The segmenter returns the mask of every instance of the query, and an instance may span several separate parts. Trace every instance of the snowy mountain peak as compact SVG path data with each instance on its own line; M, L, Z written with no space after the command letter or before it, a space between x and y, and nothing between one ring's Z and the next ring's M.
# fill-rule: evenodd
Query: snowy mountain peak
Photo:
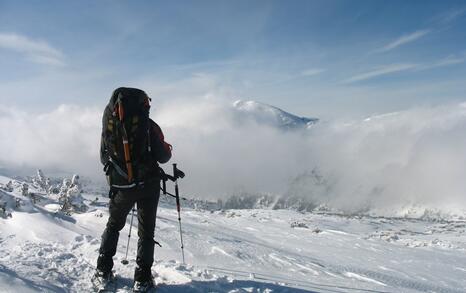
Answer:
M317 118L313 118L301 117L294 115L279 108L266 104L255 101L250 100L246 101L242 100L238 100L233 103L234 109L240 113L254 119L258 123L270 125L285 129L294 129L307 128L315 124L318 120Z

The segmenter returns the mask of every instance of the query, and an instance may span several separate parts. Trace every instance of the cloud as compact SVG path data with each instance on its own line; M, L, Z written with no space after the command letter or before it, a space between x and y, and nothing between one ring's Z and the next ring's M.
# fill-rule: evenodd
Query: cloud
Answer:
M430 33L432 31L430 30L419 30L410 34L402 36L383 47L377 50L377 52L386 52L394 49L398 47L417 40Z
M203 198L220 198L242 191L253 193L260 192L287 195L290 191L317 204L324 204L349 213L367 211L386 215L399 216L408 211L407 207L422 207L451 211L466 204L464 197L466 190L466 138L462 134L466 132L466 104L447 105L430 108L419 108L352 121L319 123L307 131L283 131L238 116L229 103L207 98L174 99L158 107L151 115L163 128L166 138L175 147L172 162L177 162L187 175L180 183L183 193ZM34 115L11 108L0 107L0 165L9 168L27 167L77 172L97 180L104 180L98 156L101 109L63 105L50 112ZM317 185L311 170L321 178Z
M315 68L309 68L311 69L307 69L301 72L301 75L304 76L312 76L320 74L325 71L325 69Z
M410 63L404 64L393 64L377 68L354 76L347 79L342 82L345 84L349 84L353 83L367 80L381 76L400 72L409 71L420 71L449 66L460 64L466 62L466 58L452 55L437 61L429 63L421 64L414 64Z
M300 132L285 132L249 121L239 121L229 105L205 100L174 101L161 107L154 116L164 128L167 138L174 146L174 158L186 172L188 176L182 181L184 191L203 197L219 198L237 192L266 192L285 195L292 189L293 194L306 198L318 204L324 204L350 213L370 210L380 214L401 216L410 208L418 207L449 210L465 203L463 195L466 190L466 182L462 179L466 168L466 139L459 134L466 131L466 104L448 105L430 108L419 108L353 121L319 123L308 131ZM315 183L314 178L309 176L306 184L297 184L295 178L307 177L313 169L322 179L324 186Z
M466 12L466 7L461 7L463 8L458 8L449 10L442 13L438 15L433 18L433 22L446 25L462 17Z
M415 68L419 65L413 64L408 64L394 64L386 66L381 67L361 74L356 75L342 82L348 84L366 80L381 76L399 72L410 70Z
M311 158L307 163L318 167L319 174L326 179L327 191L318 193L312 190L317 187L311 184L300 190L301 194L308 194L318 202L349 211L371 209L382 210L391 215L405 211L403 207L428 206L442 208L447 206L454 209L456 205L465 204L463 195L466 190L466 182L461 178L466 170L466 149L466 139L461 135L466 129L466 104L457 104L426 108L419 108L383 115L375 116L359 121L318 126L309 138L308 145Z
M17 52L24 54L29 61L36 63L53 66L61 66L65 65L64 58L64 54L59 50L53 47L45 41L39 40L33 40L25 36L13 33L0 33L0 48Z
M0 106L0 154L0 165L16 168L21 167L28 169L40 168L82 173L93 177L100 172L100 167L98 162L101 112L100 109L79 107L68 105L62 105L50 112L39 114L21 111L14 108Z
M466 58L464 57L460 57L454 56L452 55L438 61L434 62L430 64L425 64L427 65L420 66L419 70L424 70L436 68L453 65L461 64L465 62L466 60Z

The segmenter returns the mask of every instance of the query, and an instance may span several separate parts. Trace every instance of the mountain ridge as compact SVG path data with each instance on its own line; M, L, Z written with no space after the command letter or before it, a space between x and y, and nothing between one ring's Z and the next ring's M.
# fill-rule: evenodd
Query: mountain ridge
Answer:
M288 130L307 129L311 127L320 120L317 118L301 117L293 114L271 105L251 100L236 100L232 105L237 112L244 117L251 119L260 124L264 124Z

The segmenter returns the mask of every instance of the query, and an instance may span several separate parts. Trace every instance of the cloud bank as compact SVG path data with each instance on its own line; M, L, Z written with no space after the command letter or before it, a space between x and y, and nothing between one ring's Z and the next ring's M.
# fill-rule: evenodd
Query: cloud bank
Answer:
M249 118L234 110L229 102L211 98L201 98L188 100L175 100L159 105L153 114L153 118L162 126L167 140L174 145L174 156L172 162L177 162L188 176L179 183L183 193L203 198L219 198L243 191L252 192L266 192L284 196L290 195L298 196L348 212L354 212L371 210L394 215L411 207L421 206L451 211L461 210L466 202L464 195L466 191L466 135L466 104L445 105L440 107L415 109L371 117L361 121L347 121L321 122L306 130L284 131ZM16 168L20 166L65 170L104 180L98 160L101 109L92 108L84 109L72 106L61 106L54 111L36 116L9 108L0 108L0 161L3 167ZM318 183L310 174L317 174L320 178Z
M0 107L0 167L16 169L20 167L27 169L42 168L50 170L66 172L77 172L91 176L96 176L100 168L97 161L99 147L101 110L93 108L85 108L74 106L62 105L48 113L44 113L39 115L20 111L14 108Z

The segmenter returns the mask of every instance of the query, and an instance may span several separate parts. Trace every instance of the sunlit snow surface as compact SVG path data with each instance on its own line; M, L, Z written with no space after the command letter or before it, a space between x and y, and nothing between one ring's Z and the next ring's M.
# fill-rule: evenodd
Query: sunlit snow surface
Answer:
M349 217L327 214L299 213L287 210L232 210L212 212L182 209L182 219L187 265L182 265L176 209L171 205L163 204L158 211L156 238L164 247L156 249L153 273L161 292L466 292L466 221L445 222L387 218ZM25 205L15 210L13 206L16 197L28 201L16 191L11 193L2 191L0 200L9 202L12 218L0 219L0 292L91 292L89 279L93 272L100 242L100 235L104 228L108 215L105 198L100 198L86 213L69 216L54 214L55 206ZM137 239L135 229L130 245L130 264L124 267L120 262L124 256L130 217L121 235L115 262L115 270L118 277L118 292L130 292ZM96 195L86 195L88 205ZM0 183L6 183L8 178L0 177Z

